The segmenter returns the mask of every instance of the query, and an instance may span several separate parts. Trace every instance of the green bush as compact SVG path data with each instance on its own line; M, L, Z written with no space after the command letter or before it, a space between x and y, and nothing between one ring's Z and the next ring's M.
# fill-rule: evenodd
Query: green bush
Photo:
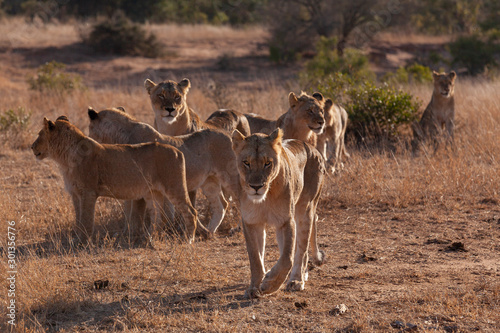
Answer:
M400 134L401 125L409 124L417 119L417 113L421 104L419 101L415 101L411 94L390 87L386 85L378 87L368 82L361 85L350 88L347 93L349 97L349 101L345 106L350 118L349 128L357 137L379 139L392 139Z
M0 114L0 131L15 130L25 130L28 126L32 115L31 112L26 111L24 107L18 107L18 110L10 109L2 113L4 114Z
M33 90L44 91L69 92L76 89L80 89L84 88L81 78L78 74L72 74L64 72L66 65L55 61L52 61L38 67L36 75L33 77L28 79L29 88Z
M395 73L391 72L386 73L382 79L382 81L392 85L396 84L419 83L428 83L433 81L432 72L430 68L426 66L415 63L405 67L399 67Z
M309 77L314 77L320 79L324 78L333 73L340 73L354 79L370 80L374 79L374 74L370 70L368 57L360 51L356 49L346 48L342 57L337 54L336 46L337 42L336 38L331 38L321 37L316 46L316 54L313 59L307 62L306 66L306 70Z
M495 59L495 54L499 52L498 47L491 39L486 41L482 40L479 36L474 35L470 36L463 36L448 44L448 47L453 58L453 64L467 68L469 75L477 75L483 73L486 67L498 66Z
M158 41L156 35L151 33L147 34L139 24L134 23L123 15L117 15L113 18L96 24L85 42L89 45L96 51L101 53L136 56L142 56L152 58L161 56L163 53L163 47Z

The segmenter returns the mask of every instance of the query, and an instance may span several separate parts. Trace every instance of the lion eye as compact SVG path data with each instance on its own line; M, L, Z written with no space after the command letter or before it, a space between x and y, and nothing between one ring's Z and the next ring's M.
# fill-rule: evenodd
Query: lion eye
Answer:
M175 99L176 102L179 103L180 103L181 99L182 99L181 96L176 96Z
M267 168L271 166L271 162L269 161L268 161L263 165Z
M163 101L164 99L165 101L165 97L162 95L157 96L159 97L159 99Z
M250 167L250 163L249 162L245 160L244 162L243 160L243 164L247 167Z
M308 110L308 114L311 115L315 114L314 113L312 110Z

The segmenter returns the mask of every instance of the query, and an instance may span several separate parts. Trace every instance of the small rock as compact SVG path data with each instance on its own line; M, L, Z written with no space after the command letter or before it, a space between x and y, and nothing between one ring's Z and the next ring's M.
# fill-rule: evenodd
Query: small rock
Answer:
M449 246L445 248L445 251L452 252L467 252L469 251L465 249L465 247L464 243L460 242L454 242Z
M404 323L400 321L394 321L390 324L393 328L400 329L405 327L405 323Z
M94 281L94 289L99 290L101 290L107 288L109 285L109 280L98 280Z
M332 315L338 316L343 314L347 312L348 310L347 306L344 304L339 304L341 305L336 305L330 312L331 316Z
M308 305L306 301L301 301L303 302L295 302L295 307L297 307L299 309L303 309L307 307Z
M367 256L366 253L363 253L360 258L359 260L362 262L376 261L377 259L374 257Z

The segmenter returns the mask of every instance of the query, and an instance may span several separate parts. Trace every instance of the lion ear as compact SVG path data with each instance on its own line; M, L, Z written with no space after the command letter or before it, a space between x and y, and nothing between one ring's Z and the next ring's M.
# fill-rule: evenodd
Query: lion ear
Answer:
M59 116L56 120L56 121L60 120L69 122L69 120L67 116L63 115L61 116Z
M334 103L333 102L331 99L326 99L324 107L324 112L325 114L330 111L330 110L333 106Z
M186 78L183 79L183 80L178 83L178 85L181 89L183 93L183 94L187 94L191 86L190 80Z
M242 145L243 145L245 140L245 136L240 132L236 129L235 129L232 134L232 147L235 152L237 152L241 151Z
M281 128L276 128L269 136L270 141L271 139L271 145L275 148L276 148L280 147L282 142L283 132Z
M449 74L449 78L452 80L455 80L457 75L455 71L451 71Z
M323 95L319 92L314 92L312 96L316 99L321 102L322 101L324 101L324 99Z
M88 110L88 115L91 120L94 120L98 118L98 112L97 112L91 107L89 107Z
M298 100L296 95L292 92L290 92L289 97L289 104L292 109L295 109L298 104Z
M117 109L125 113L126 113L126 111L124 107L120 106L115 108Z
M440 75L438 72L435 71L434 70L432 74L435 81L437 79L441 76Z
M54 130L55 128L55 123L50 120L48 120L45 116L44 119L44 127L49 130Z
M157 86L156 85L152 80L148 79L146 79L144 83L144 85L149 95L150 94L151 94L153 88Z

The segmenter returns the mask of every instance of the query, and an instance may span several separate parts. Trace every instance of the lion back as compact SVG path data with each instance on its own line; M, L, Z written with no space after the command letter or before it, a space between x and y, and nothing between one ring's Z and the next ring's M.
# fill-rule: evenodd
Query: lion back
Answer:
M307 197L309 201L318 196L321 191L326 171L325 161L323 157L317 149L308 143L298 140L286 140L286 145L296 156L301 153L305 155L306 160L302 175L304 183L304 187L301 194L301 199Z

